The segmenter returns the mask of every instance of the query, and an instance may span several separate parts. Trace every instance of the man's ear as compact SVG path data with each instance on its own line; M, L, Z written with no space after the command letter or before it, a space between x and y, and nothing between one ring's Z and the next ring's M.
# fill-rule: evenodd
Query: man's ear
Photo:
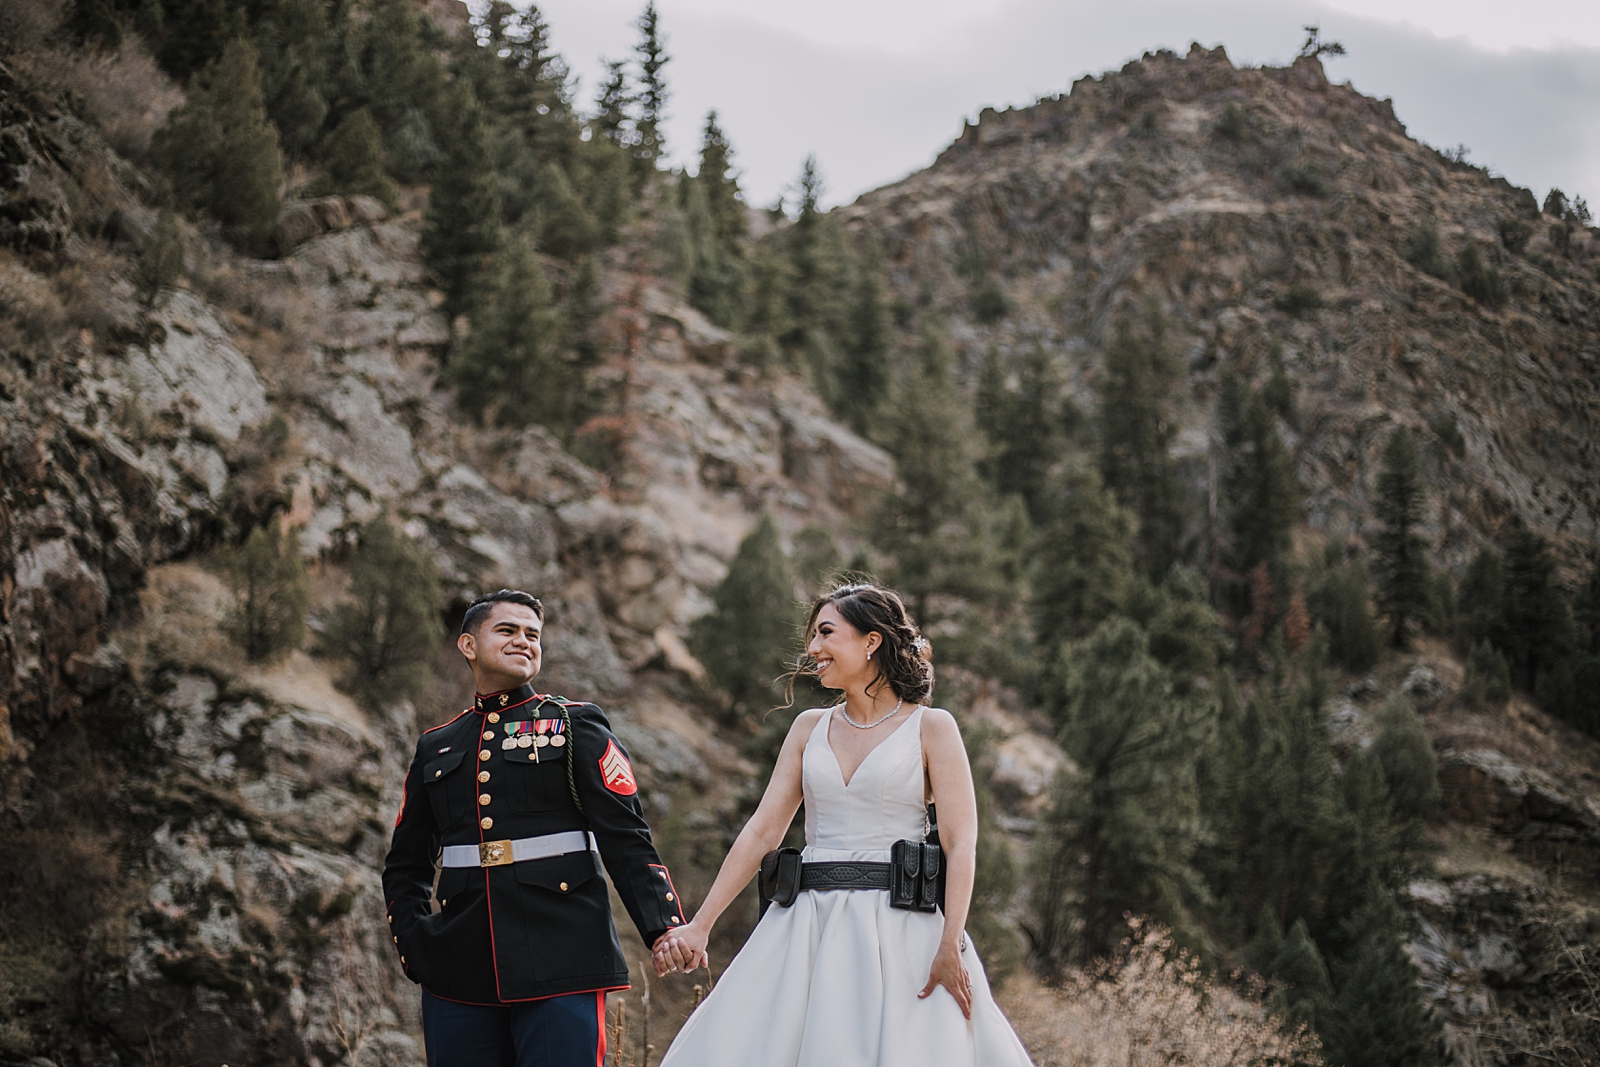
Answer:
M470 633L463 633L458 637L457 646L462 655L470 662L476 662L476 651L474 634Z

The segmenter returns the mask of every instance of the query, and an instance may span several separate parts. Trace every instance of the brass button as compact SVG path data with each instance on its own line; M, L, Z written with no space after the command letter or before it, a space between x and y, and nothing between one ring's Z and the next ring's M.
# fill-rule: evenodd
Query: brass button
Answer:
M674 895L670 892L666 894L666 900L670 902L674 900Z
M395 937L392 937L393 942L396 944L398 943L398 939L396 935Z
M479 761L485 761L491 758L491 753L489 749L486 748L479 751Z
M435 778L442 776L443 771L440 769L435 771Z
M401 962L403 965L406 964L406 959L403 955L401 958Z
M445 908L448 904L447 900L441 899L440 902L441 909Z
M490 778L490 772L486 771L480 771L478 775L478 780L481 782L487 782Z
M673 924L678 924L681 920L678 916L669 916L669 922Z
M493 828L493 818L485 816L480 821L480 825L482 829L487 830Z
M392 923L392 915L388 916L387 915L387 920L391 925Z
M563 892L567 892L569 887L568 882L560 882L560 890Z
M483 793L479 795L478 800L480 806L487 806L491 801L491 796L487 793Z
M492 712L486 717L490 723L498 723L500 720L500 716L498 712Z
M483 737L486 741L492 739L494 735L492 730L487 730L483 732Z

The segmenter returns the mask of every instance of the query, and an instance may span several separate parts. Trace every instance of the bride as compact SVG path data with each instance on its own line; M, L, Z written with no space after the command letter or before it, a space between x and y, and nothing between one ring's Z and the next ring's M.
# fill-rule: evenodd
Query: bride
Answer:
M977 818L971 774L957 724L948 711L924 706L932 691L931 651L895 593L873 585L852 583L822 595L812 607L806 630L808 655L823 686L845 693L843 704L800 713L788 734L762 800L728 854L705 901L691 922L661 940L653 957L657 974L702 966L713 923L757 872L765 854L779 846L798 807L805 802L806 847L802 855L810 881L826 883L826 863L887 863L895 841L923 839L927 799L936 801L947 878L943 913L892 908L885 888L805 888L786 906L775 902L673 1043L659 1067L1013 1067L1029 1067L1031 1061L992 997L980 962L963 928L973 888Z

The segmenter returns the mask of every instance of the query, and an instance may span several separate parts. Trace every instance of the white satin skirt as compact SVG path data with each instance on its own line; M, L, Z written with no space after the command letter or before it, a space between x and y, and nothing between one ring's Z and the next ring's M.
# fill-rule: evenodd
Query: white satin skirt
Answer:
M919 999L942 935L944 916L891 908L884 890L802 891L791 907L772 906L675 1039L659 1067L1032 1067L1027 1053L996 1003L970 937L961 955L972 981L972 1020L966 1020L953 996L942 985L925 999ZM887 852L806 848L805 861L888 861Z

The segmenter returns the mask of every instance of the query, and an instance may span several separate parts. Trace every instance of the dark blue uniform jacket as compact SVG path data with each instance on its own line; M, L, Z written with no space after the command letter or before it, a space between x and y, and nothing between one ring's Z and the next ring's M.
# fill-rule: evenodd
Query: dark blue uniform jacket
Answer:
M406 975L441 998L490 1005L628 986L628 969L614 928L601 860L647 947L667 930L684 922L681 901L654 847L640 804L630 761L599 706L541 695L528 687L483 697L452 721L422 734L404 784L404 795L382 877L391 932ZM491 843L576 830L593 832L600 849L500 865L442 869L437 884L438 913L431 908L435 867L442 846ZM506 748L506 739L538 727L551 741L558 730L565 743Z

